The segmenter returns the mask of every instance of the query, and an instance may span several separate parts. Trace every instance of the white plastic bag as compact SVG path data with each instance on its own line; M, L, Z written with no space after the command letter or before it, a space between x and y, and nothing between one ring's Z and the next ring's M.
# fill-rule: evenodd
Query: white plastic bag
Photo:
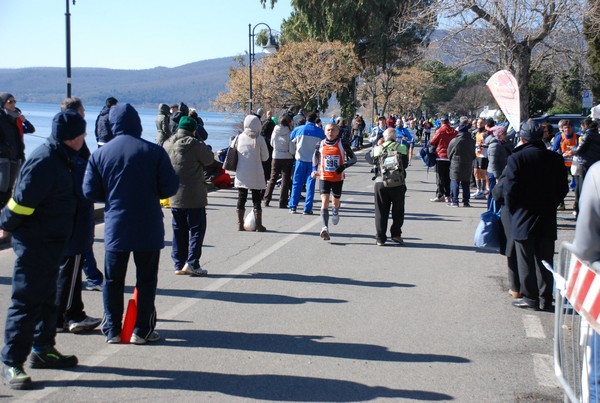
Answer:
M247 231L255 231L256 229L256 220L254 212L254 210L250 210L250 213L245 217L244 222L244 229Z

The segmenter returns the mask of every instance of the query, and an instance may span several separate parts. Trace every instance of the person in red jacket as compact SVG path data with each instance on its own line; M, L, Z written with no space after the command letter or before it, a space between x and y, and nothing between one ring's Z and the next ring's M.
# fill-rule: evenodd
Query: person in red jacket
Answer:
M441 127L436 131L434 136L430 142L430 146L435 147L437 155L436 164L436 179L437 189L435 198L430 199L431 202L450 202L450 161L447 152L448 146L451 140L457 135L457 131L451 127L448 119L444 117Z

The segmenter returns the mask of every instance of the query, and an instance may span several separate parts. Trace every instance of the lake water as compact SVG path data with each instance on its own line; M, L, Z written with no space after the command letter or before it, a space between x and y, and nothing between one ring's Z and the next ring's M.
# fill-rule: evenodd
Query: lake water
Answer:
M18 107L36 129L35 133L25 135L26 155L45 142L46 138L50 135L53 117L60 110L59 105L49 104L19 102ZM199 116L203 119L208 136L206 143L212 146L214 152L227 146L230 137L237 134L245 116L214 112L199 112ZM158 105L156 109L136 108L140 116L143 129L142 138L155 143L157 133L155 121L158 111ZM87 123L87 131L86 142L91 151L97 150L97 146L94 131L96 119L102 107L85 105L85 116Z

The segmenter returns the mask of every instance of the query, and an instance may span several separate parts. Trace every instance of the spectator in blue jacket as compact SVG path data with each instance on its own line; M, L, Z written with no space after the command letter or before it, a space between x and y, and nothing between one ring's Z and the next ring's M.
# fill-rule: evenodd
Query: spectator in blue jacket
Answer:
M312 166L312 159L316 145L325 138L324 130L316 125L317 113L311 112L307 118L307 123L297 127L293 130L290 136L290 151L294 151L296 162L293 175L293 180L290 200L289 203L290 213L295 213L299 202L303 186L306 184L306 196L304 206L304 215L313 215L312 211L316 179L311 178Z
M136 287L138 292L137 317L130 343L143 344L160 340L160 336L154 329L156 322L155 299L160 251L164 246L164 227L160 199L168 198L177 192L179 181L166 152L163 148L141 138L142 128L139 113L129 104L118 104L110 109L109 119L115 138L92 155L87 166L83 187L85 196L93 201L105 203L105 283L103 292L105 315L102 329L108 343L117 343L121 342L122 319L124 303L124 284L129 256L133 253L137 276Z
M63 355L55 349L57 310L55 302L60 261L66 244L72 233L72 226L67 224L73 222L76 211L75 183L72 170L73 162L84 143L86 123L81 115L71 110L58 113L53 119L51 135L46 143L35 149L20 171L12 197L0 216L0 239L12 234L12 247L17 257L13 271L11 304L8 311L5 329L5 345L1 352L4 365L0 374L4 382L12 389L27 389L32 387L31 377L24 372L23 365L31 351L31 368L69 368L77 365L78 361L74 355Z

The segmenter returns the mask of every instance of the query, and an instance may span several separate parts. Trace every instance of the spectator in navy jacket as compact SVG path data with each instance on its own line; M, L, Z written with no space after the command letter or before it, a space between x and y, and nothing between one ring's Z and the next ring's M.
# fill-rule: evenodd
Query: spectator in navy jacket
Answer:
M35 149L20 171L12 197L2 212L0 220L0 239L12 232L12 247L17 257L13 271L11 304L8 310L5 329L5 345L2 351L3 366L1 373L4 382L12 389L29 389L32 385L31 378L24 372L23 365L29 353L32 368L65 368L77 366L78 360L74 355L63 355L55 349L56 321L57 310L55 302L58 270L65 245L72 233L72 224L76 211L75 187L72 167L78 152L84 144L86 121L75 111L66 111L58 114L53 119L52 132L46 143Z
M103 291L105 314L102 330L108 343L119 343L122 327L124 282L129 258L132 251L136 266L138 301L137 319L130 342L136 344L158 341L161 337L154 329L156 322L155 299L160 251L164 246L164 226L160 200L174 195L178 189L179 181L166 152L163 148L141 138L142 128L139 113L129 104L118 104L110 109L109 119L115 138L92 155L87 166L83 187L85 196L94 201L105 203L105 283Z

